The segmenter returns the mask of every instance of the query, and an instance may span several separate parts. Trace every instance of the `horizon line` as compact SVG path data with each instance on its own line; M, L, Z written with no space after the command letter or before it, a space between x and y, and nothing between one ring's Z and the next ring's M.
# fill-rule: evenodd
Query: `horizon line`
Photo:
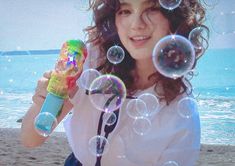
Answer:
M13 55L43 55L54 54L58 54L60 51L60 49L47 49L45 50L16 50L12 51L14 50L8 51L0 51L0 56ZM3 55L1 54L6 53Z

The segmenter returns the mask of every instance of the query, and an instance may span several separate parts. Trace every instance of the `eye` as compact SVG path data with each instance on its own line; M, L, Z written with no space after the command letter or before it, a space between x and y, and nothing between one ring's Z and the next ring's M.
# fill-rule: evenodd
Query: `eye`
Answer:
M132 13L131 12L131 11L127 9L122 9L118 11L117 14L122 16L126 16Z

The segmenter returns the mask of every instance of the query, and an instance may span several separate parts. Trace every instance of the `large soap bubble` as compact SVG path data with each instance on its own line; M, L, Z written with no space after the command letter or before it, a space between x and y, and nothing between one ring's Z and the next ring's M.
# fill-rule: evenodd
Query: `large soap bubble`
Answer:
M158 72L167 77L175 79L179 77L184 76L187 72L191 70L195 61L195 51L193 46L189 40L182 36L178 35L168 35L160 40L155 46L153 52L152 59L155 67L158 71Z
M84 70L81 75L77 82L77 84L81 85L82 87L83 88L88 90L89 89L91 84L95 79L101 75L101 73L95 69L86 69L88 70Z
M91 103L99 110L107 112L111 112L116 110L120 108L126 97L126 88L122 80L115 76L114 75L106 74L107 75L102 75L96 78L92 83L90 87L89 96Z

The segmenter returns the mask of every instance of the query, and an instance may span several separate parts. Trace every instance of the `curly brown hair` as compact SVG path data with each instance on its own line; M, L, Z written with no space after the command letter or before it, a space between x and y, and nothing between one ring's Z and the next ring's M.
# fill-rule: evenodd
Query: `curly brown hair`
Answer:
M135 85L136 77L138 76L133 76L132 72L134 71L135 67L135 61L130 55L121 42L119 38L115 24L115 16L116 12L120 9L120 4L119 0L90 0L90 7L93 11L93 22L95 24L85 29L85 30L89 36L89 40L87 42L92 44L98 46L100 53L99 58L100 56L99 66L97 69L102 71L102 73L111 73L117 76L122 79L126 86L129 95L133 94L138 89ZM154 2L155 5L159 7L159 9L165 17L169 20L170 24L170 29L172 33L176 34L181 35L187 38L192 29L199 26L205 26L203 27L208 28L203 24L205 16L205 9L198 0L182 0L182 1L179 7L171 11L165 9L160 6L158 0L149 0L150 2ZM162 75L156 71L156 73L151 74L148 79L154 79L155 85L155 89L156 93L160 99L165 100L168 104L175 98L180 94L185 93L183 92L191 93L192 90L190 82L186 78L182 77L175 79L168 78ZM114 65L109 62L106 57L106 53L109 48L114 45L119 45L124 49L125 53L125 58L120 64ZM197 62L198 58L204 53L201 50L196 50ZM158 89L157 85L162 87L161 93ZM194 67L196 66L196 61Z

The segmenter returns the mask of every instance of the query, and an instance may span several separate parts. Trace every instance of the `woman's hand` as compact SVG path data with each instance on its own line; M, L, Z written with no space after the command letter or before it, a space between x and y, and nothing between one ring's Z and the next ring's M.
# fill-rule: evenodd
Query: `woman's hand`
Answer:
M49 71L44 73L42 78L39 79L35 90L35 93L32 98L33 102L31 106L23 118L22 122L21 131L21 140L23 145L27 147L35 147L41 145L47 138L42 136L38 134L34 127L34 122L35 118L39 113L46 97L47 93L47 89L48 83L51 77L52 71ZM64 117L69 113L73 106L69 100L70 99L65 99L61 112L57 119L58 125Z
M51 76L52 71L48 71L44 73L42 78L39 79L37 83L37 85L35 89L35 92L32 98L32 101L36 104L42 106L43 103L45 99L48 92L47 93L47 88L49 80Z

